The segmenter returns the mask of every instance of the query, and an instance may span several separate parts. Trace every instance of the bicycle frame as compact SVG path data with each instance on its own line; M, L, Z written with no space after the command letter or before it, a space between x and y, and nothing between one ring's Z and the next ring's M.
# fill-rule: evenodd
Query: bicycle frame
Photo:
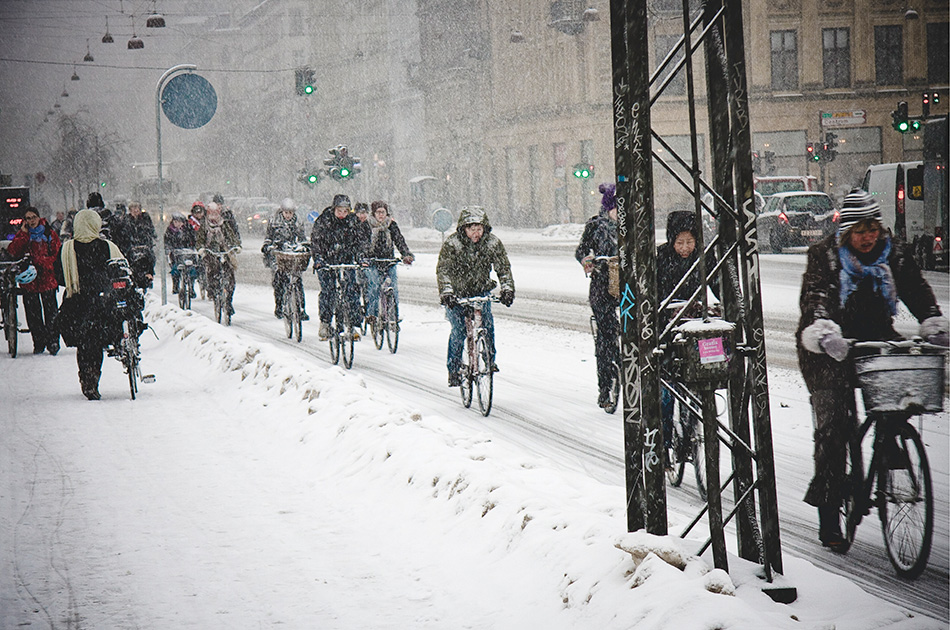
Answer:
M464 318L466 336L463 354L467 359L467 365L463 359L463 370L461 389L463 405L470 408L473 390L477 391L480 410L483 416L488 416L492 408L494 359L488 338L488 333L484 323L482 311L484 304L500 300L493 295L468 298L458 298L458 304L465 308Z
M377 320L371 331L376 349L382 349L384 336L391 353L395 353L398 347L399 326L398 321L398 303L395 293L395 287L389 272L392 268L400 263L400 259L386 259L374 258L367 261L370 265L375 265L380 276L377 315Z
M347 270L360 270L360 264L343 264L326 265L323 267L334 271L337 292L330 329L329 341L332 361L335 365L342 355L344 368L351 369L354 358L354 339L353 330L355 326L348 313L347 295L346 290L349 281L346 274Z
M218 251L203 249L199 252L206 256L212 256L217 260L216 277L208 277L209 284L213 283L216 288L215 294L213 295L215 315L217 322L230 326L231 317L227 307L234 289L230 276L226 270L227 261L229 256L240 251L240 247L233 247L225 251Z

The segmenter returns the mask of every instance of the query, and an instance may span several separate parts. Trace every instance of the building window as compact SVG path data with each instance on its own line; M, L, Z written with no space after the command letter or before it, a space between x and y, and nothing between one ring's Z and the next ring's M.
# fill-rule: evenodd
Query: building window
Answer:
M874 27L875 44L876 85L897 85L903 83L903 35L902 26L878 26Z
M942 85L946 83L950 74L950 64L948 60L947 50L950 49L950 23L945 22L941 23L927 23L927 48L928 70L928 81L933 85Z
M654 66L658 66L662 62L677 43L681 39L681 35L656 35L654 47ZM681 69L672 78L664 91L664 95L684 95L686 92L685 70ZM673 67L682 60L684 56L682 47L665 68L656 84L657 86L667 76Z
M850 71L850 55L849 28L827 28L822 30L823 48L823 64L824 84L825 88L845 88L851 86Z
M779 90L798 89L798 83L797 33L793 30L787 31L772 31L770 35L771 43L771 80L773 90Z

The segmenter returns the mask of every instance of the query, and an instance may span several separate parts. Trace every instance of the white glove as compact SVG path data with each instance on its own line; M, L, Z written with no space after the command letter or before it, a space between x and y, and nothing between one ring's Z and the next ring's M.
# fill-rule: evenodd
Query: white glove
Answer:
M842 335L840 327L836 322L828 319L817 319L802 331L802 344L805 349L814 353L825 353L838 361L842 361L847 357L849 350L849 345Z
M950 323L946 317L940 316L934 316L921 321L919 335L930 343L943 346L950 346Z

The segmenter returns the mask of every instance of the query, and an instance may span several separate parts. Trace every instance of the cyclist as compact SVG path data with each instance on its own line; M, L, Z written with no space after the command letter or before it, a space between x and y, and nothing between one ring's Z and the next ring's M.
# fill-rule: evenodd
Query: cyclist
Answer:
M205 219L206 208L205 204L200 201L197 201L192 205L188 219L189 224L196 233L201 226Z
M164 234L164 251L169 258L172 281L172 294L178 293L181 273L178 263L173 254L175 249L190 249L195 247L195 232L188 223L187 217L182 212L175 212ZM191 297L195 297L194 287L191 287Z
M368 219L371 230L367 257L372 258L391 259L394 255L394 248L398 250L405 264L411 265L414 258L397 224L390 215L388 204L382 200L371 202L372 216ZM381 274L386 273L391 280L396 301L398 304L397 272L394 265L387 268L371 262L365 271L367 283L367 322L373 325L378 314Z
M231 208L225 205L225 201L223 195L219 193L215 193L212 198L212 202L217 204L221 209L222 215L225 221L230 224L233 230L238 237L239 243L241 240L239 225L235 215Z
M274 252L287 246L291 247L306 242L302 223L297 218L295 201L289 197L282 200L279 209L269 223L261 250L264 255L264 263L272 272L272 284L274 291L275 310L274 315L279 319L283 317L283 298L289 278L288 274L277 271L276 258ZM303 298L304 292L302 280L298 275L295 280ZM309 320L303 303L304 311L301 317L303 321Z
M113 239L128 260L137 286L142 287L151 287L154 276L154 267L155 263L154 252L156 233L151 217L143 211L140 202L133 201L128 204L128 213L120 216L117 220L113 235Z
M351 212L351 203L349 197L343 194L336 194L331 205L318 217L313 226L311 246L314 262L321 288L319 296L319 314L320 318L319 339L326 340L329 336L329 327L336 305L337 297L336 274L334 270L325 268L325 265L346 264L355 264L365 257L366 242L357 219ZM354 327L360 320L360 306L359 291L354 270L346 270L345 294L341 297L347 306ZM354 340L359 340L359 332L353 330Z
M598 332L595 345L595 351L599 392L598 405L603 408L610 406L610 393L613 365L619 365L619 322L616 311L619 305L619 299L610 294L608 288L609 269L606 264L595 265L594 258L598 256L616 256L618 252L617 225L617 210L614 184L604 183L598 188L602 195L601 210L587 221L579 244L575 252L575 257L582 265L585 272L590 275L589 300Z
M212 251L227 251L232 248L240 246L240 239L231 226L224 221L219 206L213 202L207 207L205 220L196 235L196 244L199 249L203 248ZM223 264L228 285L233 288L235 284L235 269L237 265L236 254L230 253L224 262L220 263L217 257L210 255L204 257L205 273L209 283L208 293L213 296L219 289L211 280L218 278L219 265ZM230 315L235 314L232 303L233 295L233 290L228 297L226 306Z
M489 276L493 268L500 284L500 302L510 308L515 296L515 287L508 256L500 239L492 233L488 215L482 207L470 206L461 210L455 232L446 239L441 248L436 268L437 282L441 304L446 308L446 316L452 327L448 342L447 363L449 387L456 387L461 384L462 376L460 372L463 346L466 335L464 320L465 310L458 303L458 298L485 296L497 285ZM483 322L487 332L492 361L492 368L496 373L493 317L489 302L483 306Z
M58 235L39 214L35 207L29 206L24 213L24 221L7 248L9 255L16 259L29 253L37 274L35 279L28 283L21 285L25 312L28 326L33 340L33 354L40 354L47 349L52 356L59 352L59 336L54 330L53 321L57 313L57 299L58 283L54 272L55 262L60 250L60 240Z
M892 322L900 299L920 323L920 335L934 344L947 345L948 321L941 313L932 290L917 267L910 249L884 229L878 203L864 190L854 188L845 198L840 214L838 231L809 247L800 300L801 316L796 334L799 365L810 394L814 421L814 474L803 500L819 509L819 539L823 545L838 553L847 552L848 544L841 532L839 514L845 475L846 442L856 424L853 363L848 360L850 338L860 341L899 339Z

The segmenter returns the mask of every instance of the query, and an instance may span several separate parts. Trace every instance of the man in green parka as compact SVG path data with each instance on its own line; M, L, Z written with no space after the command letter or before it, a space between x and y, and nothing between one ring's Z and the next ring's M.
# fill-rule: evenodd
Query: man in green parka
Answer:
M455 387L461 384L460 372L463 346L466 334L464 321L465 309L458 304L458 299L488 295L496 285L489 275L494 268L500 288L499 301L509 308L514 301L515 290L510 263L503 245L499 238L492 233L487 214L481 206L464 207L460 213L456 231L446 239L441 248L436 269L437 281L441 304L446 307L446 316L452 327L448 343L447 365L449 387ZM494 362L495 352L493 320L490 301L482 309L483 322L488 333L493 370L499 371Z

